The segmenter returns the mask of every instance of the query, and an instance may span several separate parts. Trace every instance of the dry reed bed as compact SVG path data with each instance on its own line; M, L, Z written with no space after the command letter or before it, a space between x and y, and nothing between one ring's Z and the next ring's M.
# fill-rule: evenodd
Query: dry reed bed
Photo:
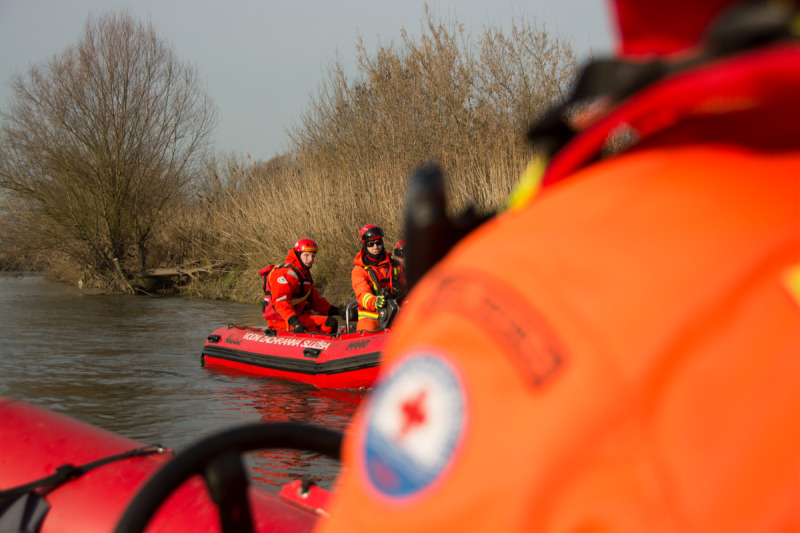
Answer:
M258 299L260 288L256 271L266 264L280 262L297 237L312 237L321 247L314 273L316 281L333 302L343 303L352 297L349 280L352 260L359 247L358 228L371 222L385 229L390 248L401 235L406 187L410 174L424 162L435 161L443 167L447 177L449 205L457 212L472 204L485 213L501 208L531 154L523 142L525 127L566 95L577 71L577 62L569 43L522 19L513 21L509 35L499 28L489 28L475 38L456 22L444 24L427 12L421 36L415 38L404 31L401 43L380 46L373 53L358 45L359 77L350 79L340 64L334 64L300 122L289 133L293 149L273 164L228 162L216 183L215 198L204 218L214 229L215 253L237 257L242 274L236 298L249 300Z
M442 22L427 11L418 36L404 32L400 41L368 50L359 42L357 49L358 75L348 77L339 61L333 64L299 120L288 132L290 151L267 162L232 155L209 162L207 172L184 191L185 197L164 211L163 222L153 233L148 258L149 266L175 265L187 260L228 261L230 266L222 276L193 284L185 289L194 294L245 301L258 301L262 287L257 271L266 264L283 262L288 249L300 237L314 238L321 248L313 273L320 289L333 303L342 304L353 298L349 280L353 257L359 248L358 229L366 223L379 224L387 233L386 244L390 247L401 237L406 187L412 171L430 160L444 168L448 186L448 202L454 212L473 204L484 213L501 208L531 154L523 139L528 125L568 93L578 68L570 44L522 18L513 21L509 30L490 26L474 37L457 22ZM50 226L50 238L37 241L28 235L16 242L44 242L53 257L58 255L62 266L69 263L68 239L59 240ZM73 277L92 275L87 265L75 263ZM135 250L123 261L136 264Z

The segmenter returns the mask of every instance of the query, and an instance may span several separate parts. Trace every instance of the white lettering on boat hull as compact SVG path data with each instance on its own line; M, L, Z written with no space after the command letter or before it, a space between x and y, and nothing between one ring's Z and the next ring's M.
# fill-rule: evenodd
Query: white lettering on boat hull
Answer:
M289 346L305 348L311 348L323 350L327 349L330 345L330 343L325 341L309 339L305 339L294 337L270 337L262 334L252 333L246 333L242 336L244 340L259 342L276 345Z

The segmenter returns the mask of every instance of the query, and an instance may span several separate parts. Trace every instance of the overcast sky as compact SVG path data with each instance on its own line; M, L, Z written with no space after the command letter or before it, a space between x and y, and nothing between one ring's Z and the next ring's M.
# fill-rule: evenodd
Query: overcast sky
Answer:
M7 109L10 93L8 85L11 75L58 54L82 36L88 14L125 9L145 21L150 21L162 37L173 45L179 59L196 65L218 109L221 121L214 134L218 151L248 153L257 158L266 160L288 149L287 128L298 122L309 101L315 96L330 64L338 58L355 77L355 43L360 34L371 51L379 43L399 42L401 27L413 35L420 35L426 2L437 17L445 21L459 20L476 36L487 26L508 26L513 17L523 16L544 24L549 31L568 39L582 60L591 52L596 56L608 55L612 49L613 32L606 9L606 0L393 0L216 0L0 0L0 107Z

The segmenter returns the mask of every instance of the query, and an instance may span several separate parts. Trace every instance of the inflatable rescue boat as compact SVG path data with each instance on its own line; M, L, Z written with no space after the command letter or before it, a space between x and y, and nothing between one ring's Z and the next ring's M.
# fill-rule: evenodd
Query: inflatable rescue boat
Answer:
M3 437L0 441L0 531L25 531L45 533L140 532L187 532L210 531L299 532L310 531L325 512L328 491L298 480L285 486L278 493L251 484L240 456L245 451L267 448L290 448L308 450L338 459L341 445L341 434L324 428L292 423L244 425L213 435L194 444L178 455L158 445L146 445L20 400L0 396L0 425Z
M382 352L390 334L388 329L372 332L360 332L339 334L276 332L272 329L237 325L217 328L207 339L201 354L201 363L208 368L227 368L258 375L301 381L325 389L351 389L370 388L377 377Z

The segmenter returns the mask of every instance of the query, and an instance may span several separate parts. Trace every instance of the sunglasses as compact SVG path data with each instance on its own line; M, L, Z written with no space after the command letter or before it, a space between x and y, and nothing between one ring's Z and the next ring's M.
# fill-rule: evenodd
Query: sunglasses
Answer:
M383 243L382 240L375 240L377 241L373 241L366 243L366 247L369 248L376 247L379 245L381 245L382 247Z
M404 258L405 254L403 247L395 250L395 256L399 258Z

